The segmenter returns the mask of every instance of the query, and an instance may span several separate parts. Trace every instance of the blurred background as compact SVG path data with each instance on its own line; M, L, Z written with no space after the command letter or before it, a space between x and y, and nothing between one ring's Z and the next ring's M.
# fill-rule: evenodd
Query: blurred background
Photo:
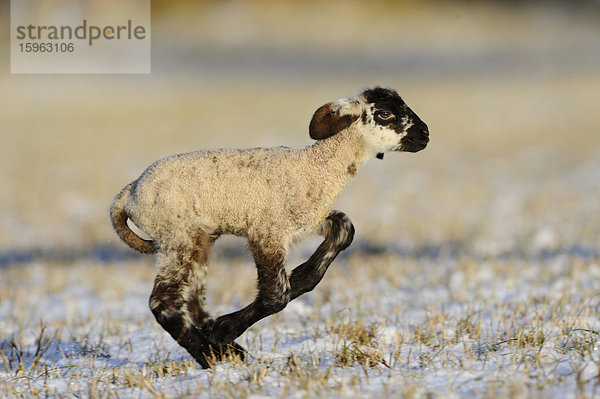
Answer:
M311 144L307 127L313 112L323 103L373 85L396 88L407 103L430 126L431 144L418 154L395 153L366 164L335 205L349 214L357 229L355 250L394 251L407 254L442 253L493 256L570 252L597 257L600 241L600 1L178 1L152 1L152 73L147 75L18 75L9 73L9 1L2 1L0 101L0 263L31 260L37 256L95 256L102 259L129 254L113 232L108 219L108 207L114 195L156 159L175 153L215 147L302 146Z

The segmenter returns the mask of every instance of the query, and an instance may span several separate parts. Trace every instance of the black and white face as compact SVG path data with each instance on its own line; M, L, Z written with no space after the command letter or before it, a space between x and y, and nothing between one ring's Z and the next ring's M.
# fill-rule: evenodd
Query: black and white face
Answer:
M360 120L367 126L372 126L371 132L366 132L365 139L373 143L374 147L380 148L380 152L389 151L396 151L417 152L425 148L429 141L429 131L427 125L411 110L397 93L393 90L381 88L363 90L359 97L363 99L365 104Z
M331 102L319 108L315 113L310 125L310 136L315 139L323 139L333 135L344 129L354 126L368 148L380 158L384 152L392 151L418 152L426 147L429 141L429 131L427 125L409 108L396 91L378 87L365 90L355 97L343 98Z

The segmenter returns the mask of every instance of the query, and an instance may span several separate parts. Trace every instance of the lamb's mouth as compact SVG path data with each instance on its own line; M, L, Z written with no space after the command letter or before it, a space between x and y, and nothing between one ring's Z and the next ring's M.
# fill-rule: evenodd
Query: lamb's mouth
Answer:
M423 150L427 145L429 141L428 137L423 136L423 137L416 139L405 137L402 139L400 145L396 151L409 152L417 152Z

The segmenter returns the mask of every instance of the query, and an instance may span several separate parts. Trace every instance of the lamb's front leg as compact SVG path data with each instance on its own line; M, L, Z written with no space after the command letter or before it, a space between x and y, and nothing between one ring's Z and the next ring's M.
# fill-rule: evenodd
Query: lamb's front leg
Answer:
M250 243L250 248L252 252L257 266L258 278L258 294L255 301L243 309L220 317L206 324L204 330L209 340L214 343L228 344L245 332L249 327L258 321L283 309L289 301L311 290L319 283L330 264L342 250L346 249L352 242L354 234L354 228L349 218L342 212L332 211L319 227L318 233L326 237L308 261L295 268L288 280L285 268L285 253L284 249L266 250L259 245Z
M354 227L349 217L342 212L336 211L332 211L319 227L317 232L325 238L311 257L304 263L300 265L293 270L289 279L292 291L290 299L294 299L303 294L312 290L320 282L329 266L339 253L350 245L353 239L354 233Z
M256 299L249 305L238 311L218 317L215 321L209 321L205 326L204 330L208 339L213 343L220 344L229 344L246 331L251 325L268 316L278 312L285 308L290 299L290 284L285 269L285 251L281 248L265 248L255 243L249 243L249 247L255 259L258 277L258 293Z

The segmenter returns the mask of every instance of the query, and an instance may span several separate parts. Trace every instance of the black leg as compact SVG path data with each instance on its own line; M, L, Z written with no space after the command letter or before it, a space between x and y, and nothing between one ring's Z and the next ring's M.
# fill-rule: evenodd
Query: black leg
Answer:
M206 328L208 338L211 343L222 344L230 343L242 334L253 324L266 317L282 310L290 300L290 284L285 269L285 253L281 248L266 249L256 244L250 243L249 247L255 259L258 277L258 294L256 298L251 304L240 310L217 318L214 322Z
M256 262L258 275L258 295L254 302L240 310L220 317L208 323L205 328L206 334L211 343L220 344L230 343L242 334L252 325L258 321L283 309L289 301L311 290L319 283L330 264L341 251L345 249L351 244L354 233L354 228L349 218L342 212L333 211L320 226L319 232L325 239L308 261L294 269L289 279L285 271L285 255L283 250L266 250L258 245L249 244Z
M294 299L303 294L312 290L322 279L329 266L339 253L350 245L353 239L354 233L354 227L350 220L344 213L336 211L332 211L328 217L324 220L319 229L319 233L325 237L324 241L321 243L313 255L304 263L295 268L292 272L289 278L292 292L291 299Z

